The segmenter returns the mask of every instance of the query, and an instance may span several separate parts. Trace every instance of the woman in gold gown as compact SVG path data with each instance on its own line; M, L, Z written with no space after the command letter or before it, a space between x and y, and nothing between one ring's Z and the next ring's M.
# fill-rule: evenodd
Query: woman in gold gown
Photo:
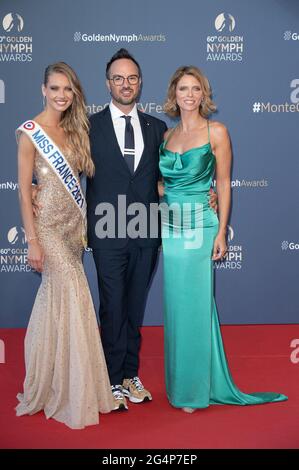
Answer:
M94 308L82 262L85 219L75 200L55 169L43 156L41 138L37 147L24 130L37 127L41 136L53 142L58 154L62 156L78 183L78 193L82 192L79 179L79 172L85 172L89 177L93 174L94 168L89 149L88 125L83 92L75 72L66 63L60 62L47 67L42 90L45 100L45 109L31 121L18 128L18 167L20 204L28 245L28 263L37 271L42 272L42 281L35 300L25 339L25 354L26 374L23 393L17 396L19 403L16 409L17 415L32 414L44 409L45 415L76 429L99 423L99 413L109 413L114 406ZM32 202L31 184L33 175L37 178L39 188L37 199L39 210L35 218Z

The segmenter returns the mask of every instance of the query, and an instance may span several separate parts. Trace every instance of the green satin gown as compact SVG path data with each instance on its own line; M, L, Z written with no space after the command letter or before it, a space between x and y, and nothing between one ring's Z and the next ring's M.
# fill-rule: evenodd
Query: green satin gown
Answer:
M210 142L200 147L193 148L181 154L166 149L167 141L163 142L160 148L160 170L164 179L165 191L161 206L164 277L164 315L166 392L170 403L175 407L205 408L212 404L252 405L287 400L287 396L277 393L265 392L248 394L241 392L234 383L229 370L223 346L217 311L214 298L212 252L214 239L218 230L218 217L209 206L209 192L214 174L216 161L212 151Z

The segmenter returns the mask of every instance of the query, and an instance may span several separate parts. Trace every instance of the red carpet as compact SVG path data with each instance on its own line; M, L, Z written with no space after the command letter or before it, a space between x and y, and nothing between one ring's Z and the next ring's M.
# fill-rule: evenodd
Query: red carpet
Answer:
M169 449L182 448L198 449L205 448L299 448L298 424L299 420L299 363L292 363L290 357L292 350L290 344L292 340L299 337L299 325L249 325L245 326L223 326L222 330L226 349L232 374L237 385L244 391L272 391L284 393L290 398L287 402L252 406L212 406L204 410L199 410L190 415L170 406L165 397L163 371L163 329L159 327L143 327L143 338L142 357L140 377L152 392L154 398L153 402L141 405L130 404L128 412L117 413L101 416L100 425L74 431L51 419L47 421L42 412L35 415L16 418L14 411L17 402L15 396L21 390L24 376L23 353L23 342L25 331L18 329L0 329L0 338L5 344L5 363L0 365L0 385L1 389L0 412L0 447L13 449L52 448L104 448L108 449L121 448Z

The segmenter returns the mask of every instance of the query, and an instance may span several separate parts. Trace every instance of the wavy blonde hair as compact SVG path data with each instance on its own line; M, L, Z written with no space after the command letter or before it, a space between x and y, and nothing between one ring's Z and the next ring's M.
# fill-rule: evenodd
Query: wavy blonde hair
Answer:
M195 66L182 66L177 69L171 78L168 86L167 95L166 101L164 105L164 111L171 117L176 117L180 116L180 110L176 102L176 88L179 81L184 75L191 75L197 79L201 86L203 94L203 101L199 108L199 114L204 118L208 118L209 115L216 111L216 106L212 100L212 93L209 82L206 76L202 73L200 69Z
M78 164L79 170L84 172L88 176L92 176L95 170L93 161L90 153L89 130L89 122L87 114L84 93L78 77L72 68L67 64L63 62L58 62L48 66L45 71L44 78L44 86L46 86L50 75L54 73L60 73L65 75L69 81L74 95L72 104L67 110L62 113L61 126L65 132L67 145L74 153L78 158Z

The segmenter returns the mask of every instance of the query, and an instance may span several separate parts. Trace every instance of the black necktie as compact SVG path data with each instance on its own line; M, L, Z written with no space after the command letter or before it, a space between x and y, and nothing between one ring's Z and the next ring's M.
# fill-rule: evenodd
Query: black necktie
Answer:
M125 119L125 129L124 150L124 158L126 162L131 173L132 174L134 174L134 164L135 150L134 131L133 127L131 123L131 116L122 115L124 116L120 116Z

